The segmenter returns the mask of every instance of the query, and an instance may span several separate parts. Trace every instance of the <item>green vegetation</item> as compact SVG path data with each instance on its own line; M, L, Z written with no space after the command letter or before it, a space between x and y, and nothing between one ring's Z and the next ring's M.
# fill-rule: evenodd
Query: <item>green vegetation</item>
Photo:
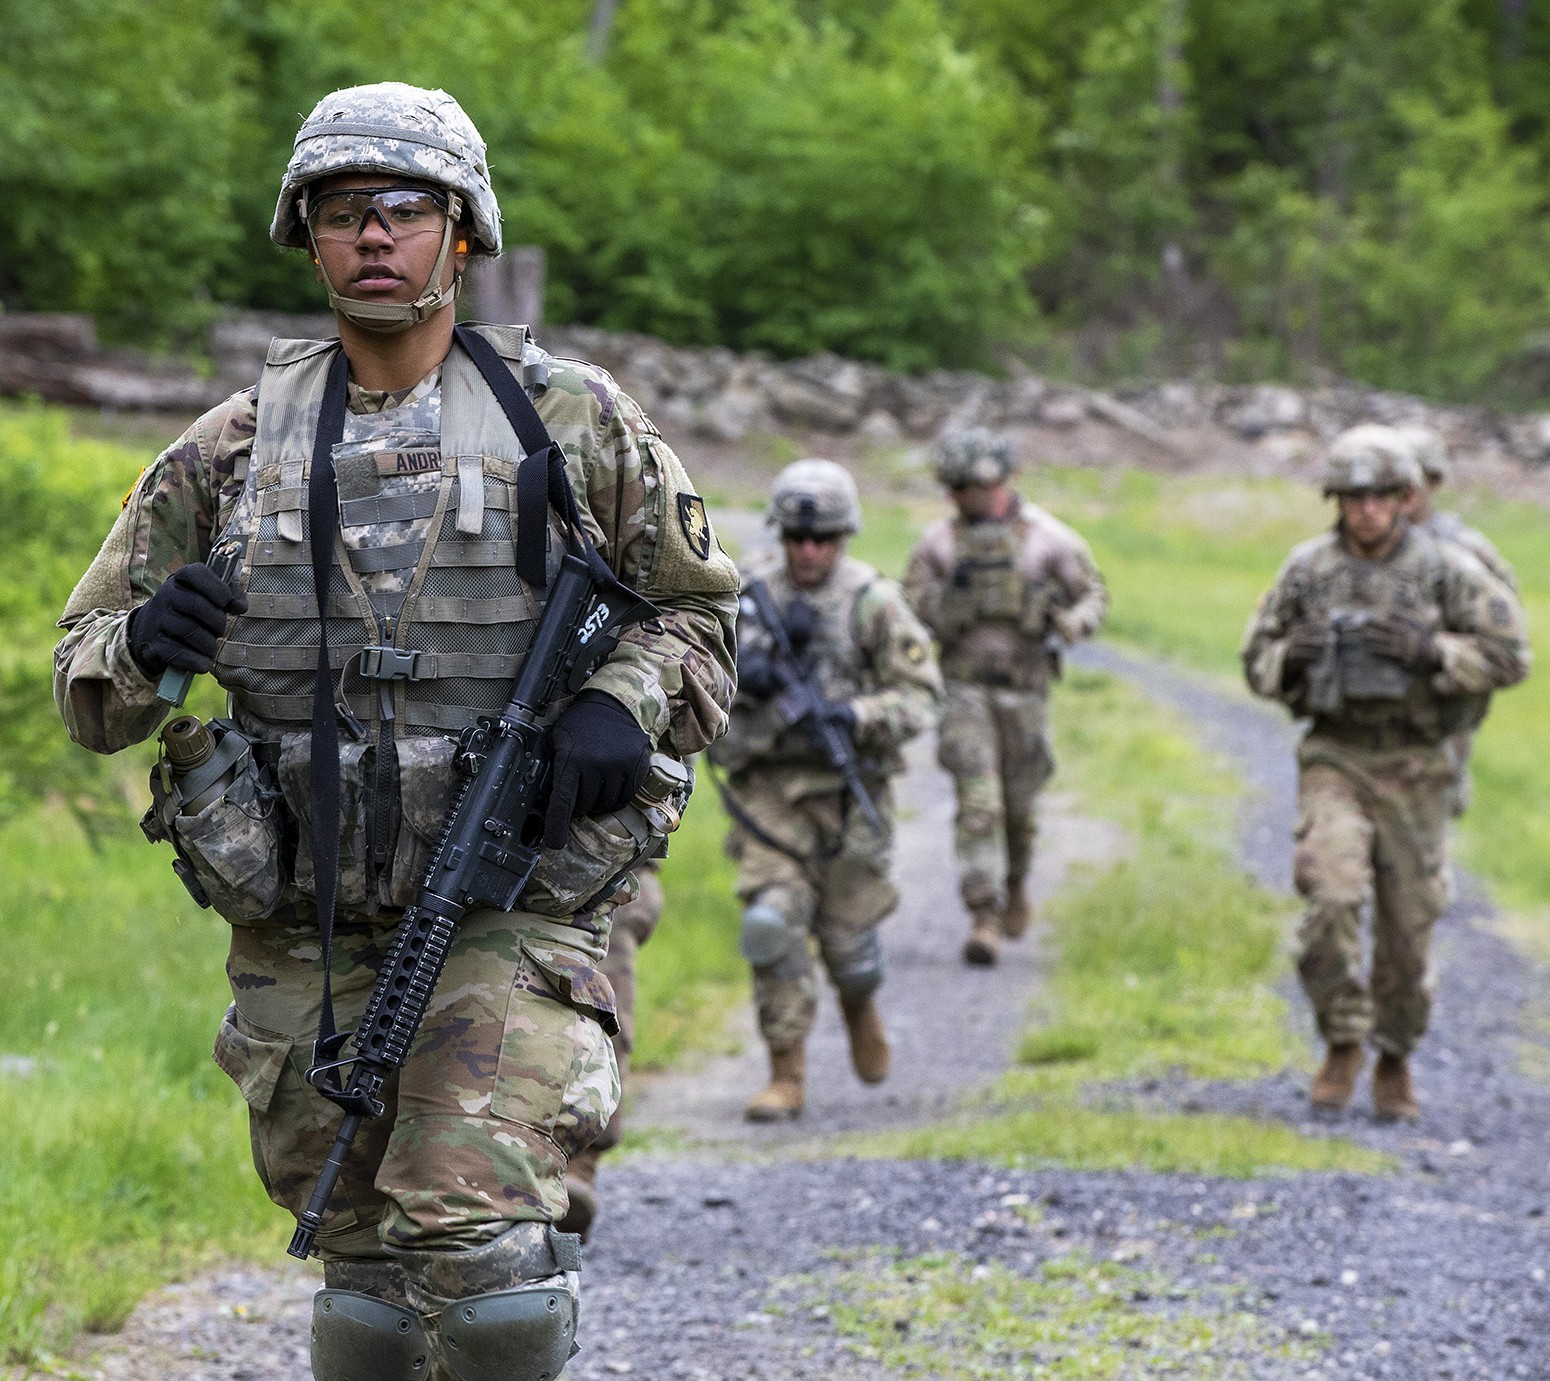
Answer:
M28 1362L63 1345L78 1329L115 1329L145 1291L213 1255L273 1255L283 1250L282 1226L250 1169L244 1104L208 1056L224 999L225 924L193 905L160 854L127 838L108 837L94 856L67 815L33 813L0 830L0 855L29 865L0 870L0 925L6 937L6 1001L0 1013L0 1221L7 1248L0 1263L0 1361Z
M641 953L638 968L639 1039L631 1061L635 1069L660 1069L672 1065L687 1054L722 1048L725 1043L725 1017L734 1005L746 999L749 988L748 967L739 950L739 908L734 892L736 868L721 848L728 824L706 770L700 767L694 801L681 829L673 836L662 876L667 901L663 926Z
M1236 1306L1226 1292L1199 1294L1184 1305L1163 1304L1171 1284L1158 1274L1072 1252L1046 1260L1030 1278L998 1264L979 1265L953 1252L900 1260L873 1252L836 1278L824 1277L810 1304L827 1308L838 1332L853 1339L856 1352L902 1374L975 1381L1012 1377L1065 1378L1116 1378L1177 1373L1200 1379L1257 1375L1266 1359L1313 1362L1318 1349Z
M1390 1161L1342 1140L1312 1138L1244 1117L1176 1115L1149 1110L1106 1086L1179 1072L1210 1078L1254 1077L1299 1060L1288 1035L1285 1005L1272 986L1283 973L1287 906L1255 886L1232 861L1232 814L1239 795L1229 775L1192 743L1183 725L1139 692L1105 674L1068 672L1052 710L1062 782L1077 794L1082 810L1117 821L1128 839L1124 858L1068 883L1046 910L1054 963L1018 1057L1022 1066L1002 1078L984 1103L949 1123L851 1142L850 1149L890 1155L980 1158L1022 1164L1055 1163L1090 1168L1144 1167L1229 1175L1313 1169L1382 1170Z
M7 308L88 309L124 338L173 337L219 301L295 309L320 305L303 256L270 250L263 241L299 115L335 86L391 77L449 89L486 135L511 242L541 244L551 261L550 316L786 355L833 349L913 369L1000 361L1007 346L1047 368L1108 376L1201 368L1238 377L1337 373L1449 396L1530 400L1543 391L1550 305L1550 225L1543 172L1550 141L1550 24L1531 6L1483 0L809 0L625 0L601 56L586 51L597 0L516 6L496 0L433 0L364 25L344 0L57 0L12 14L0 67L0 103L13 116L0 143L0 174L29 193L0 226L0 300Z

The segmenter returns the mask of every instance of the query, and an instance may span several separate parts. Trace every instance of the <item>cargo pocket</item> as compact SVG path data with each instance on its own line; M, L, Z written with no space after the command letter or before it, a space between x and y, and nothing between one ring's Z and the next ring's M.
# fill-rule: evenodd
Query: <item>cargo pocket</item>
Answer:
M255 1113L264 1114L269 1110L294 1043L290 1037L267 1031L246 1021L232 1004L227 1009L216 1037L213 1056L216 1063L235 1083L248 1105Z
M616 1057L602 1018L614 1027L613 996L605 978L578 952L523 939L523 958L513 986L504 1029L491 1102L492 1116L537 1130L554 1142L567 1157L575 1154L600 1136L619 1105L620 1089Z
M350 741L340 743L340 822L337 906L341 909L366 909L370 898L365 801L365 779L376 757L369 743ZM310 769L311 733L295 733L282 737L279 770L281 792L295 824L298 839L293 873L297 889L309 898L317 895L313 847Z
M415 901L435 845L440 836L452 796L456 743L446 736L408 737L397 742L401 809L401 819L387 892L389 905L406 908Z
M263 786L255 773L244 773L234 781L227 792L195 815L177 815L169 822L180 852L192 868L214 909L230 922L256 922L271 916L285 896L284 831L278 792Z
M629 871L656 850L660 836L653 834L643 814L629 805L616 813L574 819L568 845L562 850L545 850L518 902L520 908L538 915L564 920L606 899Z

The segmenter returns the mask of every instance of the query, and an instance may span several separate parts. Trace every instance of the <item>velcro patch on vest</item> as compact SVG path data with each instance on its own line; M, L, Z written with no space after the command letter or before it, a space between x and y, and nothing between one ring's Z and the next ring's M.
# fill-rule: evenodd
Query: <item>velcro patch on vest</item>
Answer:
M442 466L442 454L439 447L413 447L380 451L376 453L377 474L382 478L394 476L416 475L440 471Z

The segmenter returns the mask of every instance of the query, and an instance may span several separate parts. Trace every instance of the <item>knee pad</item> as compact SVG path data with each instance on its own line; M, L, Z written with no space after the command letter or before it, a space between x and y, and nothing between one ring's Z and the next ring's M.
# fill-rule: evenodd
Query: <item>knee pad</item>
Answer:
M874 927L855 937L847 937L843 944L823 944L825 962L837 991L843 1000L858 1002L872 995L881 985L884 975L884 957L878 930Z
M578 1304L563 1275L508 1290L454 1300L443 1308L439 1323L441 1363L456 1381L554 1381L574 1352Z
M577 1348L579 1239L537 1222L517 1223L499 1238L480 1247L450 1251L389 1249L408 1271L408 1297L426 1322L436 1365L453 1381L555 1381Z
M794 951L804 937L775 906L761 900L745 906L742 918L740 945L743 956L756 968L774 964Z
M431 1344L416 1314L408 1308L359 1292L325 1288L315 1295L311 1335L311 1370L316 1381L423 1381L430 1376Z

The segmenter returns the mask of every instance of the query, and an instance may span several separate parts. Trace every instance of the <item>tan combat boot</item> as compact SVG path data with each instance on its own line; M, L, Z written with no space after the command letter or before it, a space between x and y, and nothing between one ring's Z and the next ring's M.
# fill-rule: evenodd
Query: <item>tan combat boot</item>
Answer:
M867 1084L877 1084L887 1078L890 1064L890 1049L886 1033L875 1003L870 995L853 1004L842 1001L842 1010L849 1039L850 1052L853 1066L860 1079Z
M1034 918L1034 907L1027 894L1024 880L1020 879L1008 879L1008 900L1001 914L1001 934L1008 939L1019 939L1028 929Z
M971 929L962 951L964 963L975 966L991 966L997 963L1002 922L999 910L989 904L971 908Z
M1352 1097L1356 1080L1363 1064L1363 1055L1359 1042L1344 1042L1329 1044L1324 1064L1314 1078L1310 1091L1310 1101L1314 1107L1331 1111L1342 1111L1347 1107Z
M1420 1114L1420 1107L1414 1093L1407 1058L1383 1052L1380 1056L1374 1072L1373 1087L1375 1114L1380 1121L1416 1121Z
M600 1152L590 1147L572 1157L567 1168L564 1181L569 1200L567 1212L556 1226L558 1231L578 1234L585 1242L597 1212L598 1202L595 1184Z
M805 1044L800 1039L788 1047L770 1048L771 1076L769 1086L750 1100L745 1109L746 1119L757 1122L767 1122L799 1117L804 1108Z

